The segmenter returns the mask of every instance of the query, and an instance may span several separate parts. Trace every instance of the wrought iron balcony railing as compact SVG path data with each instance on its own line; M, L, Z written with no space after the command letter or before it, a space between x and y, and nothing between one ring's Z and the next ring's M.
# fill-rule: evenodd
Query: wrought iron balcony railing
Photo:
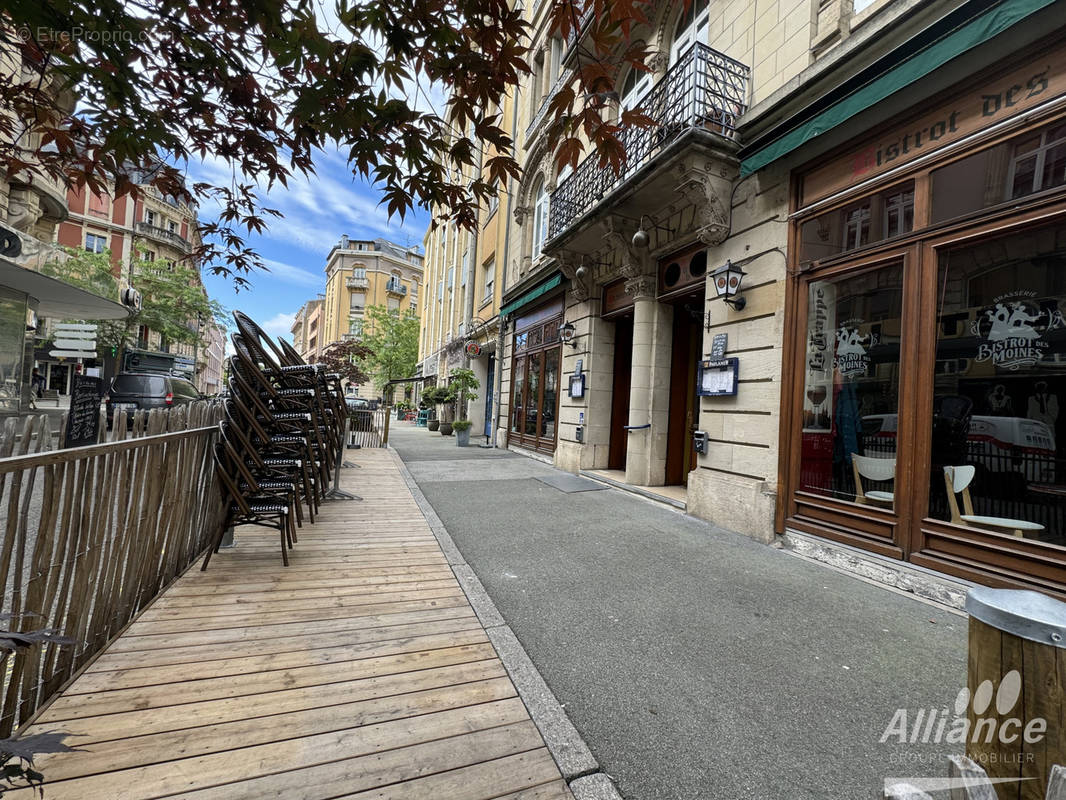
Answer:
M399 280L391 279L386 282L386 292L397 294L403 296L407 294L407 287L403 285Z
M537 111L533 119L527 127L525 134L525 138L527 142L532 138L545 118L549 104L561 88L569 81L573 80L573 74L568 70L564 70L562 74L558 77L541 102Z
M592 153L581 162L573 173L551 194L548 239L552 239L566 230L612 191L629 180L649 161L688 130L701 129L729 138L734 138L737 119L746 111L747 88L750 71L748 67L700 43L689 48L638 104L638 108L655 122L652 126L624 128L619 134L626 160L618 174L610 165L601 168L598 153Z
M189 242L183 237L178 234L168 230L151 224L146 222L137 222L135 225L135 232L153 239L160 241L187 252L190 248Z
M345 281L347 289L366 289L368 286L368 279L364 277L363 278L353 277L348 277Z

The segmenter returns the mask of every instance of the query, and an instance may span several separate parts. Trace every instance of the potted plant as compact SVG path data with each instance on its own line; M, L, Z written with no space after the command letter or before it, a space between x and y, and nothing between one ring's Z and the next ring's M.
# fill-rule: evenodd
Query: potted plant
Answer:
M443 420L441 421L439 430L442 435L449 436L453 433L453 425L452 421L455 415L455 404L457 395L450 385L446 387L441 387L440 402L443 407Z
M421 403L428 409L434 409L440 402L441 391L443 387L432 386L425 389L422 394ZM438 431L440 422L434 413L434 416L427 421L427 429L430 431Z
M457 411L459 415L465 418L467 410L467 402L478 399L473 390L480 388L480 383L472 370L465 368L456 368L451 371L448 387L454 398L453 403L457 403L457 408L453 411Z
M470 429L473 423L469 420L458 420L452 424L455 432L458 447L465 447L469 445Z

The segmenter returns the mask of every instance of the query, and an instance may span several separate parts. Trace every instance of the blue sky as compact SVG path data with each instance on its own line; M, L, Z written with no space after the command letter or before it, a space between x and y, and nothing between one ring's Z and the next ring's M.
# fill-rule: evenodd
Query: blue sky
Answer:
M276 187L268 193L259 193L263 205L280 210L284 217L268 220L269 228L264 234L250 237L247 241L263 258L270 270L248 276L253 288L235 291L231 280L206 274L203 279L209 295L231 309L240 309L255 319L272 335L290 337L289 327L295 314L303 303L324 291L326 255L344 233L355 239L387 238L402 245L421 245L429 220L428 212L417 209L402 222L397 218L390 220L376 190L364 181L356 181L340 153L326 152L316 157L316 175L291 180L288 187ZM189 166L190 178L228 185L231 179L229 169L220 161L208 161ZM217 211L206 201L198 210L201 221L210 220Z

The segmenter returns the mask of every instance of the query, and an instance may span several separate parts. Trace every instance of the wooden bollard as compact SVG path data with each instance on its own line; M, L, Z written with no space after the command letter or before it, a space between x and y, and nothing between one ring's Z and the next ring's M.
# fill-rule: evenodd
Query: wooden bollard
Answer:
M969 591L965 605L969 616L968 691L958 697L956 712L965 701L968 724L966 755L986 770L990 778L1008 780L995 784L999 800L1043 800L1052 766L1066 763L1066 604L1034 591L994 589L978 586Z

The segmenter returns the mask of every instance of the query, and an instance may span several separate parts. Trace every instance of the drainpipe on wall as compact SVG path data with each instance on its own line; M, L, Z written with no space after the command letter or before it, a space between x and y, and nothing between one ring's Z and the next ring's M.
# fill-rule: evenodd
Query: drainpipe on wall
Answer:
M490 444L492 448L497 448L497 437L500 420L502 383L503 359L505 336L506 315L500 315L498 322L498 329L495 354L496 362L494 380L494 405L492 413L494 421L491 431Z

